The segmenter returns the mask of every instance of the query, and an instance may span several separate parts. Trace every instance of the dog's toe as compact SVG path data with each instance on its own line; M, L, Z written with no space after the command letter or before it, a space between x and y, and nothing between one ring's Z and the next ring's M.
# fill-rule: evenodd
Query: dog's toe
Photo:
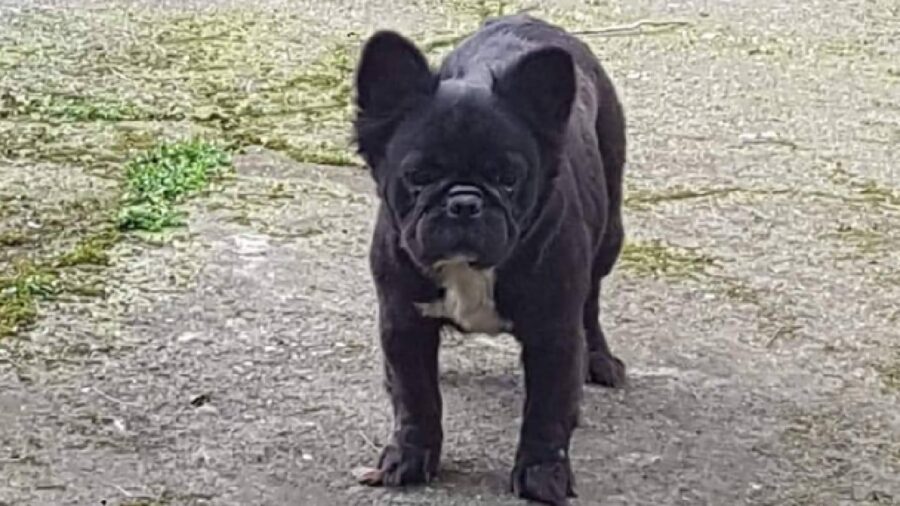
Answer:
M517 497L555 506L565 506L569 505L568 497L576 497L574 490L574 480L570 464L567 460L562 461L538 463L526 466L517 464L512 473L512 491Z
M607 354L593 353L589 356L588 373L587 382L610 388L620 388L624 386L626 382L626 368L624 363L620 359Z
M358 483L370 486L384 486L393 487L428 483L434 478L437 472L437 452L428 449L412 447L399 447L391 445L384 449L377 468L361 468L353 472Z

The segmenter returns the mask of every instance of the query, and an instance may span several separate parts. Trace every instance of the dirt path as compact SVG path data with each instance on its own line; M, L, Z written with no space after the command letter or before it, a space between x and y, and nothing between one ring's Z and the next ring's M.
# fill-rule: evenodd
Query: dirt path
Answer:
M580 30L627 23L643 18L688 20L690 25L650 35L587 36L608 66L627 104L631 145L627 221L631 242L605 296L603 317L615 351L630 365L631 385L622 392L589 388L573 451L581 504L773 504L777 505L900 504L900 164L900 11L891 0L786 2L732 1L659 2L646 0L572 9L561 3L554 15ZM374 459L390 425L375 337L375 300L365 260L375 202L367 175L357 169L301 164L274 150L254 150L236 159L237 177L225 189L190 204L191 224L155 248L133 239L115 246L104 299L47 302L34 330L0 341L0 505L177 504L361 504L514 505L505 488L520 415L522 382L513 339L448 335L442 353L447 438L442 478L435 486L401 493L357 487L349 471ZM478 14L478 2L448 2L442 8L385 9L389 2L370 2L370 11L346 10L349 3L266 2L248 17L294 9L323 21L316 29L369 31L375 26L416 27L410 32L458 30ZM0 181L27 192L29 160L0 161ZM15 2L0 2L7 23L23 18ZM66 2L86 8L109 2ZM306 32L295 43L308 44Z

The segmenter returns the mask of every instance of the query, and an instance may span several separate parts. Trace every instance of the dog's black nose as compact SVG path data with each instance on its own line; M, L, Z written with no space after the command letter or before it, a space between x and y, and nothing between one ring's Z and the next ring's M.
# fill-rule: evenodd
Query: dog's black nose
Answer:
M447 195L446 209L447 215L453 218L476 218L481 215L483 204L482 191L476 187L469 185L456 185L450 189Z

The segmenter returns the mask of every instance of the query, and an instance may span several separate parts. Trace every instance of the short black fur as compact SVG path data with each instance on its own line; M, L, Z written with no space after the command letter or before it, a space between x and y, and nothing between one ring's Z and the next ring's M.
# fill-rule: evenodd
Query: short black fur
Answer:
M585 380L614 388L625 383L625 365L611 354L599 322L600 283L617 261L624 235L621 216L622 180L626 149L624 116L612 84L589 47L563 30L527 15L515 15L489 21L451 53L437 72L430 70L423 55L412 43L394 32L378 32L365 44L356 77L358 111L354 126L359 151L371 169L381 200L369 259L378 294L380 335L385 361L385 382L394 407L395 431L368 483L398 485L426 482L436 475L443 438L441 425L442 407L437 368L440 327L449 324L459 326L452 318L428 316L419 305L444 297L440 271L445 262L465 262L473 272L490 273L497 314L512 325L512 332L522 345L526 384L524 415L511 485L519 497L561 505L575 492L568 452Z

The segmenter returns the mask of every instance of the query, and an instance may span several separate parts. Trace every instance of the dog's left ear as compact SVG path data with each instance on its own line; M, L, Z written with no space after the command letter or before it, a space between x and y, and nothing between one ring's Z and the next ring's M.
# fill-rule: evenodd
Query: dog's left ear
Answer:
M576 94L576 79L573 59L567 51L557 47L546 47L527 53L510 68L495 80L493 87L495 93L510 104L515 112L527 120L536 131L558 139L565 131Z
M428 95L433 91L435 83L434 77L423 54L407 39L393 31L380 31L371 36L363 48L356 75L356 102L362 115L381 117L393 115L411 99Z

